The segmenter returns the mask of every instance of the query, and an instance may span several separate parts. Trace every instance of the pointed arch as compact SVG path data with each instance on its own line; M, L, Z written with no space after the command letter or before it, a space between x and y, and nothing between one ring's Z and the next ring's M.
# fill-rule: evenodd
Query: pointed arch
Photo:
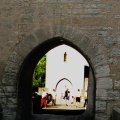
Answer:
M63 78L57 82L55 89L56 90L59 83L64 80L68 81L71 85L72 85L71 81L66 78Z
M32 114L31 115L32 103L31 104L32 98L31 93L32 87L32 77L35 67L38 62L42 57L43 56L50 50L60 45L65 44L69 46L70 46L75 49L79 52L87 59L88 59L83 52L83 51L79 50L81 49L73 43L69 41L64 38L60 37L57 37L50 39L43 42L33 49L28 55L25 59L20 69L18 80L18 93L17 100L18 98L17 107L17 111L16 120L25 120L29 118L31 118ZM88 89L91 89L90 92L87 93L89 94L88 98L90 102L88 103L88 107L85 113L81 115L79 116L81 117L86 117L88 115L88 119L89 118L91 117L92 119L94 118L94 114L93 112L95 107L94 106L94 95L96 95L92 92L94 92L94 86L95 86L93 77L93 73L90 75L92 75L91 80L92 78L92 83L89 83L90 88ZM90 113L89 116L88 113L89 113ZM91 69L92 71L92 66ZM22 113L22 117L21 115ZM88 62L89 64L89 61Z

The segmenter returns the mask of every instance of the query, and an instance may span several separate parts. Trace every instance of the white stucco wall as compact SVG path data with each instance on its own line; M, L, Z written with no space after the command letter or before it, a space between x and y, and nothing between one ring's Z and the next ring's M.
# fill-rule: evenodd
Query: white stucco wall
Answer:
M89 66L87 62L81 54L74 49L70 47L65 45L61 45L51 50L47 53L46 66L46 88L50 89L49 90L50 93L52 89L56 87L57 82L64 78L68 79L70 81L64 80L63 80L58 84L57 89L58 94L59 94L65 90L65 85L69 90L70 88L71 93L73 93L74 95L75 90L79 89L77 88L81 89L83 88L84 74L84 66ZM64 62L64 55L65 51L67 54L67 60L68 61ZM72 85L70 83L71 81Z

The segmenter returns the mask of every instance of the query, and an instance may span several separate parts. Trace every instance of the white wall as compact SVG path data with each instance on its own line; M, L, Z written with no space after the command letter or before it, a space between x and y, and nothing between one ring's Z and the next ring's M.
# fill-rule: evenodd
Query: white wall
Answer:
M84 67L85 65L89 66L87 62L81 54L74 49L70 47L65 45L61 45L51 50L47 53L46 66L46 87L49 88L50 93L52 89L55 88L58 81L64 78L65 78L71 81L72 85L71 87L71 85L67 80L61 81L58 85L59 92L63 92L61 91L65 88L65 84L68 88L69 85L69 89L74 89L72 90L74 94L74 91L78 89L78 88L81 89L83 88L84 72ZM68 61L64 62L64 55L65 51L67 54L67 60Z

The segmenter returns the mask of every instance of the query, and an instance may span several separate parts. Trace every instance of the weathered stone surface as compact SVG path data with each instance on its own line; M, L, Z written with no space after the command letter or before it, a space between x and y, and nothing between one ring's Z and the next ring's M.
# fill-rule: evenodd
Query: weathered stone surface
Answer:
M95 120L110 120L109 116L103 113L97 113L95 117Z
M16 82L17 76L17 74L15 73L9 73L11 74L7 73L4 75L4 77L2 81L3 84L6 85L11 85L9 86L14 85L16 85L17 81Z
M95 67L98 66L100 66L107 63L106 59L104 54L101 54L97 56L93 59L93 61L95 65Z
M116 38L110 38L112 37L108 38L105 38L104 41L104 45L107 46L116 46L117 45L117 41Z
M72 26L67 26L64 34L64 37L69 40L72 38L73 32L74 30Z
M116 89L120 89L120 80L114 80L114 88Z
M104 78L98 78L96 84L97 82L97 86L95 86L99 89L112 89L113 87L113 81L110 77L106 77Z
M96 77L103 77L110 76L110 69L108 65L103 65L105 66L101 65L103 66L98 66L96 69Z
M96 111L100 111L104 112L106 109L107 104L106 103L105 101L96 101Z
M40 28L39 31L38 29L36 33L35 33L37 37L37 39L38 41L43 42L45 40L47 40L48 36L47 38L46 32L44 28Z
M113 48L110 54L112 56L120 56L120 49L118 48Z
M119 15L120 7L119 0L103 0L105 1L97 0L1 0L0 3L0 57L1 55L0 62L0 119L3 114L3 120L15 120L16 114L17 100L17 96L20 91L16 91L19 83L18 78L20 72L21 66L26 58L33 50L37 46L42 43L52 38L57 37L65 38L76 46L85 56L89 62L94 74L94 78L96 95L95 101L96 105L95 120L110 120L112 112L112 107L119 106L120 102L120 79L119 75L120 67L120 26L120 13ZM71 119L79 119L79 116L75 116ZM48 119L50 118L41 116L41 119ZM68 116L64 119L70 119ZM91 83L89 84L93 87ZM58 119L63 119L62 117Z
M116 64L117 66L118 60L115 58L111 58L107 61L111 64Z
M85 51L89 50L89 47L91 47L92 40L91 39L89 36L81 35L81 39L80 37L78 37L79 39L79 43L78 44L81 49L82 48L83 51ZM83 47L81 47L81 46L82 46Z
M120 98L120 92L116 90L109 90L101 89L97 89L96 94L96 98L102 100L119 100Z
M120 101L118 101L120 100L116 101L111 102L113 103L107 102L107 108L106 113L109 115L111 115L113 111L113 109L118 108L120 108Z
M72 41L77 41L78 42L82 39L83 35L83 34L81 30L79 30L75 32L72 38Z

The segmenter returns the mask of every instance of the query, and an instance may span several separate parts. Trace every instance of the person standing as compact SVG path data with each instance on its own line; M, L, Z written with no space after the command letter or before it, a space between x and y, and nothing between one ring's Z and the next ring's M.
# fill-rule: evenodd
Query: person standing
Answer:
M84 96L85 103L84 104L85 109L87 106L88 100L87 95L87 91L85 91Z
M45 109L47 106L46 102L46 98L47 94L44 89L43 89L41 101L41 109L44 105Z
M53 89L52 94L52 105L56 105L56 98L57 94L55 89Z
M70 92L67 88L65 92L64 98L66 102L66 106L68 106L69 102L70 94Z
M79 107L80 103L81 94L80 89L78 89L76 95L76 107Z
M46 94L46 106L48 104L49 98L49 94L47 92Z
M74 103L74 96L72 96L71 99L70 103L71 101L71 107L73 107Z

